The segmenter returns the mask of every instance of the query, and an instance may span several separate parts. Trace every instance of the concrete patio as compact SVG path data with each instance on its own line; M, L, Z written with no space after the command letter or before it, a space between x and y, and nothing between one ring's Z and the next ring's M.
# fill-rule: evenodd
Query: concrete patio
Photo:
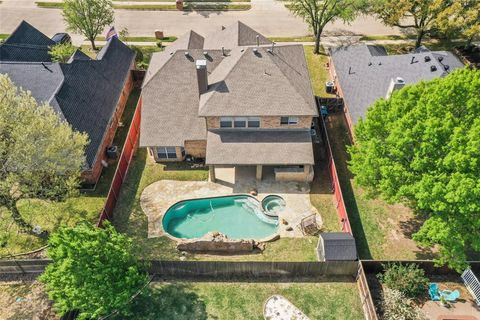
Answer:
M148 219L148 237L158 237L164 235L162 224L163 216L170 206L181 200L199 198L246 193L255 189L259 192L257 198L260 202L266 195L275 194L283 197L286 203L285 210L278 215L281 222L282 218L287 221L287 226L279 222L279 233L281 237L302 237L303 235L298 225L303 218L313 214L317 214L317 223L321 226L321 218L317 211L310 202L310 188L308 183L294 182L274 182L273 168L265 167L263 180L257 181L255 167L223 167L216 170L217 183L197 181L181 181L163 180L153 183L144 190L141 196L141 206ZM292 231L287 231L287 227L293 227Z

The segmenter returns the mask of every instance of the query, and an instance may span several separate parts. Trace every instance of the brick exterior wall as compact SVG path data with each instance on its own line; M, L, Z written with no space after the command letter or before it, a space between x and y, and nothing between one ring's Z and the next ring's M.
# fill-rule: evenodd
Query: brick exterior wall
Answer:
M301 128L310 129L313 116L299 116L297 125L280 125L280 116L266 116L261 118L260 128L275 129L292 129ZM220 128L220 117L206 117L207 125L207 129L215 129Z
M334 80L336 90L336 94L340 97L344 97L342 89L338 80L333 62L333 61L330 57L329 62L329 72L332 80L333 78ZM348 107L344 100L344 117L348 127L350 137L353 141L353 124Z
M98 180L102 172L103 167L102 160L107 161L106 149L111 146L117 129L126 105L129 96L133 88L133 81L132 72L129 72L128 78L127 78L123 89L117 104L116 109L113 115L109 126L103 138L103 141L97 152L93 166L90 170L86 170L82 172L81 177L83 181L89 184L95 184ZM130 69L133 70L135 66L133 61Z
M186 154L193 156L193 157L204 158L206 157L206 151L207 141L205 140L188 140L186 141L185 142L185 148Z

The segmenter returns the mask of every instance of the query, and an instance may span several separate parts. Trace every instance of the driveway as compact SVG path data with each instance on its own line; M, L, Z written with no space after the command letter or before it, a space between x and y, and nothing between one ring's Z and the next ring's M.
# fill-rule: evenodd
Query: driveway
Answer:
M300 18L295 17L286 9L281 1L269 0L252 0L252 9L247 11L209 12L146 11L117 10L115 17L117 30L127 27L131 35L153 35L155 29L163 30L166 35L178 36L192 29L204 35L212 31L220 29L222 25L229 25L239 19L266 36L301 36L309 33L307 26ZM0 6L0 33L11 33L21 20L26 20L43 32L51 36L55 33L65 31L65 26L59 9L45 9L36 7L33 0L3 0ZM350 26L339 22L327 25L326 32L332 34L364 34L375 35L398 34L400 31L385 26L370 16L357 18ZM73 36L74 44L80 44L83 39L82 35Z
M257 199L261 201L266 195L275 194L281 196L285 201L286 205L285 210L279 213L279 218L287 221L289 225L279 224L279 232L281 237L300 237L304 235L298 225L303 217L318 213L310 201L310 188L308 183L290 182L275 182L273 176L273 172L264 171L264 179L260 181L255 180L255 167L226 167L224 168L216 168L217 183L192 181L180 181L162 180L154 183L143 190L140 201L142 209L148 218L148 237L154 237L163 236L162 218L168 208L179 201L187 199L201 198L244 193L248 193L253 189L259 190ZM317 223L321 225L321 218L318 214ZM294 230L286 231L291 226Z

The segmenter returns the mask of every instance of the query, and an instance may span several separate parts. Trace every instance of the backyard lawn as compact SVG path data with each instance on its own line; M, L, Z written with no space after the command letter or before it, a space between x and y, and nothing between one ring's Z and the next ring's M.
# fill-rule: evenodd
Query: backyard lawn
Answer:
M80 221L84 220L95 223L102 208L116 167L116 163L105 169L94 191L82 191L78 197L68 199L64 202L53 202L37 200L24 200L19 203L19 209L24 218L33 225L39 225L45 230L52 231L62 225L74 225ZM30 235L19 233L16 225L11 218L8 211L0 206L0 257L4 257L13 254L32 251L45 245L46 241ZM122 146L128 130L128 124L130 123L139 95L139 91L135 89L130 96L121 121L126 125L118 128L114 141L115 145Z
M202 302L205 307L203 315L197 315L190 319L235 319L239 320L256 319L263 319L263 304L268 297L275 294L282 294L312 319L342 319L347 320L364 319L359 297L355 283L246 283L175 283L173 284L155 284L154 288L162 290L169 296L176 296L170 292L178 292L193 293L186 302L197 301L201 306ZM165 319L172 319L170 310L165 307Z

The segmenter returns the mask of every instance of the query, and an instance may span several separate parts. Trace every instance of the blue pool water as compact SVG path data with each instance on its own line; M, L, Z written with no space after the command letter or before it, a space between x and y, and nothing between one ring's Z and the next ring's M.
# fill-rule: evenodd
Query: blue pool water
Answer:
M259 201L252 197L244 195L187 200L179 202L168 209L162 221L163 227L166 232L175 237L188 239L199 238L209 232L216 231L225 235L230 239L262 239L271 236L277 232L278 228L278 219L266 216Z

